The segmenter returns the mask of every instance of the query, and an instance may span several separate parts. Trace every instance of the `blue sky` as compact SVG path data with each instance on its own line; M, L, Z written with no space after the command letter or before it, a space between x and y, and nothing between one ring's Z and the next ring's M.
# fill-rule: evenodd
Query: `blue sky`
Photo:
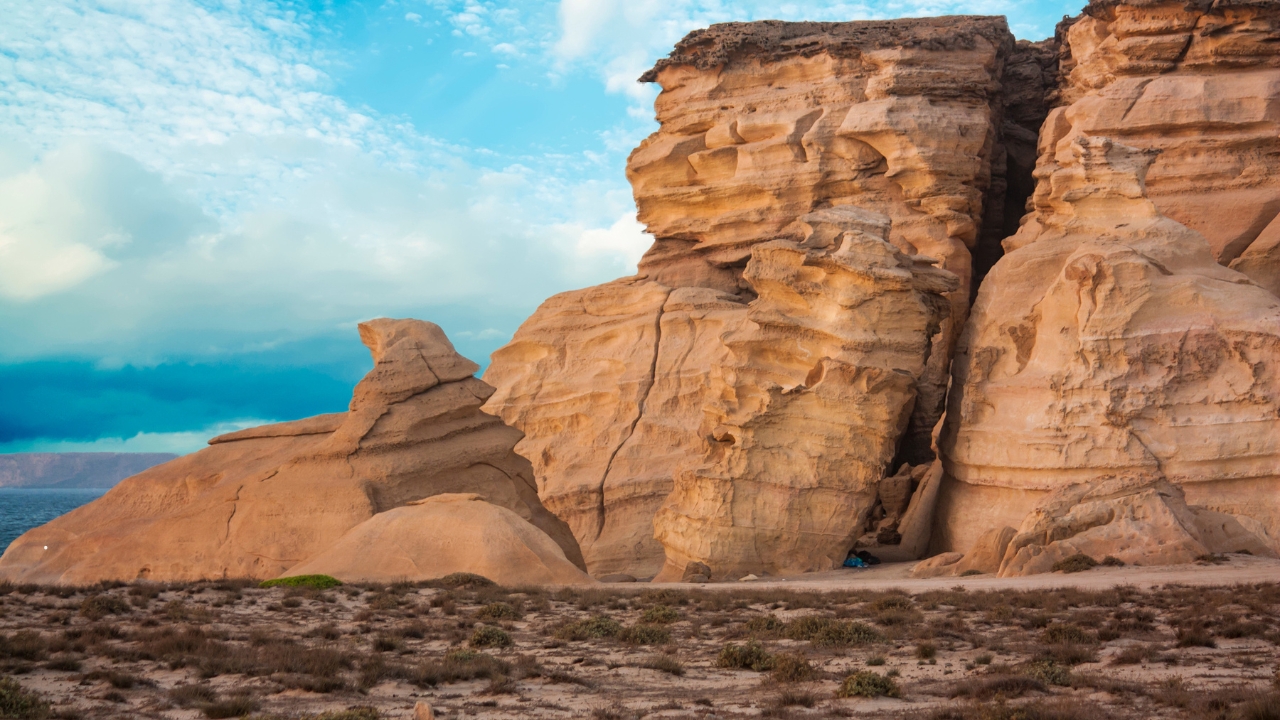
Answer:
M675 0L271 2L264 0L0 0L0 234L0 452L76 450L192 451L212 434L251 424L345 409L351 387L371 365L354 325L372 316L417 317L440 323L463 353L482 363L548 295L630 274L649 240L639 225L623 171L629 150L651 131L654 88L633 81L687 31L729 19L843 20L943 14L1005 14L1018 37L1040 40L1080 2L913 0L865 3Z

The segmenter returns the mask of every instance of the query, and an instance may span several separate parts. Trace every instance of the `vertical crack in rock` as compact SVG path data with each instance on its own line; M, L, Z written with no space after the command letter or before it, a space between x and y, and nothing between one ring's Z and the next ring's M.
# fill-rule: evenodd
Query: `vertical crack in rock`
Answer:
M638 400L635 416L618 444L610 454L599 484L599 503L597 511L597 525L596 540L603 534L606 520L606 485L615 459L620 451L633 436L636 428L643 417L649 395L657 379L656 375L660 353L662 333L661 325L666 303L672 291L668 290L660 305L654 321L654 336L653 351L646 382Z

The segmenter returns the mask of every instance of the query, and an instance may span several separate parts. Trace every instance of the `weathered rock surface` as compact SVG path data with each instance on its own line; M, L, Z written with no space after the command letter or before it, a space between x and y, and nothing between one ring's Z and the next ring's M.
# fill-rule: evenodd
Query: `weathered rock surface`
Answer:
M654 521L655 535L665 548L666 565L658 580L678 578L688 562L706 562L716 578L735 578L752 571L792 573L838 567L864 527L911 414L917 383L925 372L930 342L948 311L943 295L959 285L954 275L901 252L888 243L888 218L850 206L814 212L801 218L810 230L803 244L780 240L754 246L743 276L759 295L748 307L744 324L721 337L728 354L711 372L703 429L713 440L703 463L677 471L675 486Z
M210 447L128 478L100 499L19 537L0 559L0 577L15 581L87 584L102 580L185 580L215 577L274 577L327 549L350 530L379 514L434 495L471 491L514 513L552 537L570 561L581 565L580 555L569 529L538 502L530 464L512 451L521 434L479 409L493 389L471 376L479 367L457 354L438 326L420 321L383 319L360 324L360 336L373 354L375 366L355 388L349 412L242 431L212 440Z
M828 545L861 533L870 506L845 496L852 489L869 504L897 448L915 465L931 460L930 434L942 411L950 351L968 305L971 256L985 221L982 193L1005 173L1006 156L1000 76L1013 59L1039 73L1041 51L1015 44L1002 19L963 17L859 23L756 23L719 25L693 33L643 79L663 85L655 106L661 128L634 152L627 168L642 219L657 238L634 277L549 299L520 329L510 345L496 352L484 379L499 389L485 408L526 433L517 450L532 459L544 503L572 526L592 572L652 576L673 556L669 575L693 559L752 570L819 569L850 548ZM903 257L928 256L954 277L945 288L902 290L902 274L918 273L929 261L892 259L882 246L865 257L839 257L841 227L817 232L803 220L817 209L858 207L886 216L889 242ZM791 443L806 466L795 479L757 445L725 452L727 432L738 432L735 442ZM836 464L855 455L837 451L824 460L818 445L849 434L864 421L875 427L859 441L858 468L846 478ZM878 337L854 341L868 316L842 311L859 291L892 322ZM1018 118L1043 112L1045 79L1035 74L1040 92L1023 93ZM791 508L795 496L820 488L841 498ZM743 542L775 542L778 551L753 557L735 555ZM873 396L881 406L867 410L838 411L843 403ZM824 549L815 555L791 540L810 531ZM944 295L923 316L919 293ZM667 551L653 538L660 505L672 520L656 529ZM829 372L822 389L791 390ZM753 482L767 495L743 504ZM741 480L743 491L735 500L722 492ZM784 417L797 423L791 431L776 427ZM890 309L881 296L908 300ZM838 510L842 517L800 516ZM874 268L895 280L866 276Z
M1280 51L1275 39L1280 30L1280 5L1270 2L1104 2L1094 0L1064 34L1062 106L1052 111L1042 136L1046 152L1041 174L1052 172L1054 146L1065 147L1076 137L1107 137L1130 146L1160 151L1145 178L1148 197L1163 214L1204 235L1219 263L1235 268L1274 292L1280 284L1280 269L1275 254L1276 238L1280 233L1280 174L1275 172L1280 151ZM1048 186L1042 183L1036 198L1039 206L1047 199Z
M1255 547L1272 547L1280 532L1280 504L1274 491L1280 479L1280 374L1280 299L1220 263L1206 237L1166 217L1144 195L1144 177L1156 153L1082 134L1056 139L1048 129L1035 217L1007 244L1014 249L997 264L983 285L954 363L955 381L940 445L947 474L940 499L935 548L968 553L985 529L1008 526L1034 533L1035 517L1059 518L1067 507L1043 509L1068 486L1091 492L1113 481L1144 487L1161 482L1182 488L1194 514L1209 511L1240 517ZM1043 572L1049 559L1074 548L1127 553L1132 561L1185 558L1205 545L1176 537L1175 525L1188 526L1187 513L1175 524L1152 496L1131 498L1111 511L1126 522L1105 521L1102 528L1024 546L1014 538L1000 568L1003 574Z
M1280 49L1273 43L1280 24L1280 4L1243 2L1155 2L1091 2L1081 19L1063 26L1061 106L1050 112L1040 135L1033 210L984 284L954 361L954 383L941 443L945 469L933 547L951 553L920 566L920 573L963 572L975 553L990 555L984 529L1025 526L1067 487L1088 489L1116 481L1178 489L1126 499L1133 516L1078 535L1009 547L1000 573L1042 572L1071 547L1142 562L1185 561L1200 549L1274 552L1280 533L1280 420L1280 317L1277 306L1280 176L1273 171L1280 146ZM1204 522L1180 536L1191 515ZM1161 539L1159 547L1139 542L1142 534Z
M566 558L564 551L551 537L511 510L486 502L480 495L449 493L437 495L380 513L349 530L339 540L318 555L290 569L284 576L326 574L348 582L392 582L407 579L436 578L459 572L473 573L511 585L588 584L593 580Z

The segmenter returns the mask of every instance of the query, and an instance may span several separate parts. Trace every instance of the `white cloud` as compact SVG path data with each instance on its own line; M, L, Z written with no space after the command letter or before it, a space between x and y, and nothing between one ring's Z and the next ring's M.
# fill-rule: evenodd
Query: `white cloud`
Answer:
M484 154L423 137L401 119L379 117L326 94L325 58L310 47L305 20L253 2L211 7L173 0L135 5L69 0L46 7L21 5L0 29L0 137L19 139L30 147L0 146L0 337L0 361L74 352L127 362L163 354L217 352L232 337L298 339L373 315L417 314L448 305L530 308L554 291L609 279L634 259L624 242L579 243L581 233L611 226L633 207L621 180L603 184L574 179L590 159L543 157L538 172L517 164L502 170L479 168L467 160ZM467 5L458 14L487 16L483 6Z
M643 254L653 242L653 237L646 232L644 226L637 221L635 213L630 213L621 217L608 228L574 228L562 226L563 231L573 233L576 229L577 239L575 246L578 256L585 258L600 257L615 258L632 272Z

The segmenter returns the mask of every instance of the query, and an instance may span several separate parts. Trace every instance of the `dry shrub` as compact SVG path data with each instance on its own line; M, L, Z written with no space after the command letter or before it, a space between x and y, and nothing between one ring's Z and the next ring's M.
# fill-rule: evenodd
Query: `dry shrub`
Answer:
M511 636L503 630L495 626L481 625L476 627L470 639L470 643L473 647L500 648L510 647L513 643Z
M622 625L611 618L601 615L597 615L586 619L558 627L554 632L554 636L562 640L575 641L617 637L623 630Z
M1097 566L1098 562L1093 558L1085 554L1077 553L1053 564L1052 569L1053 572L1073 573L1085 571Z
M759 672L769 671L773 666L773 657L757 640L751 640L744 645L728 644L720 652L716 663L718 667L733 669L748 669Z
M641 617L641 622L649 624L667 624L675 622L679 619L679 613L675 610L665 605L660 604L649 607L643 613Z
M24 688L16 681L11 678L0 678L0 718L15 720L42 720L49 716L49 706L39 695Z
M998 674L967 679L958 683L951 688L949 694L952 698L967 697L977 700L988 700L996 697L1017 698L1029 692L1046 692L1045 684L1032 676Z
M784 635L789 639L811 641L816 647L838 647L867 644L879 641L883 638L879 632L864 623L853 621L842 621L832 618L812 615L798 618L787 624Z
M663 654L651 656L640 662L640 667L657 670L676 676L683 676L685 672L684 665L674 656Z
M866 697L870 698L882 696L893 697L901 697L900 689L893 679L871 671L864 670L853 673L844 679L836 693L838 697L846 698L851 697Z

